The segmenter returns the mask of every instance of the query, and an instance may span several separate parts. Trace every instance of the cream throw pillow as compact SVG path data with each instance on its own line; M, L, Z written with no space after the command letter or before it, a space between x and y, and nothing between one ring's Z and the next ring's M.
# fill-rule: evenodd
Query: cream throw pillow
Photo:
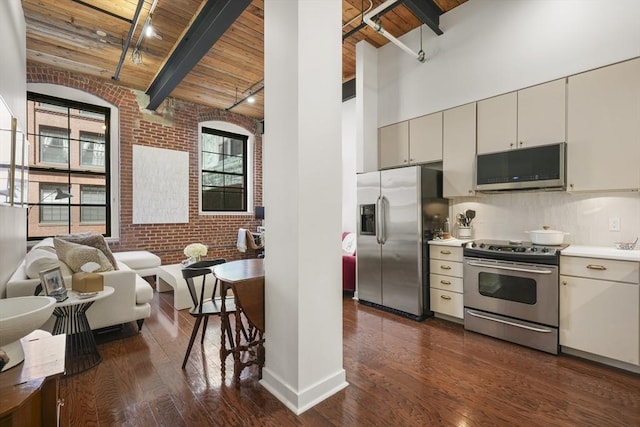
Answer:
M354 233L350 233L346 235L342 241L342 249L343 255L354 255L356 250L356 234Z
M100 234L86 233L80 234L59 235L55 237L66 241L82 245L94 247L102 251L111 264L114 270L118 270L118 265L104 237Z
M102 251L94 247L73 243L55 237L54 242L58 258L62 261L69 266L69 267L74 273L82 271L81 267L88 262L94 262L100 265L100 268L93 272L102 272L114 270L113 266Z
M25 269L27 276L31 279L40 279L39 273L43 271L58 267L60 267L63 277L70 276L72 272L67 265L59 259L55 252L48 251L52 248L46 247L42 247L32 248L25 257Z

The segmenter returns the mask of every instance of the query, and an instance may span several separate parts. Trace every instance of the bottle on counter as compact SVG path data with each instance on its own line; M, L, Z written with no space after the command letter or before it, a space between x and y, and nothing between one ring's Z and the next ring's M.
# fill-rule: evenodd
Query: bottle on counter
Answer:
M451 236L450 222L448 216L445 220L443 227L443 239L449 239L453 236Z

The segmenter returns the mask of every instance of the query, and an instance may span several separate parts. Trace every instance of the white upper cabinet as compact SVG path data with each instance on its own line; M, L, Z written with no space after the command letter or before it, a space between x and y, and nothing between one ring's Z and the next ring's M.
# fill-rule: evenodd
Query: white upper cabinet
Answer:
M409 160L409 122L406 121L383 127L379 129L379 165L380 169L407 165Z
M640 58L569 77L568 92L567 173L568 191L636 190L640 188Z
M524 148L561 142L565 141L566 127L566 80L564 78L484 100L478 102L478 154L502 151L515 148Z
M519 148L563 142L566 140L566 78L557 80L518 91L518 124L517 128L518 138L517 142Z
M416 164L442 161L442 111L410 120L379 128L379 157L380 169Z
M476 102L444 111L443 122L443 194L446 198L475 195L474 185L476 130Z
M502 151L515 147L517 135L517 92L512 92L506 94L483 100L477 103L477 149L479 154Z
M436 113L416 118L409 121L409 163L425 163L442 161L443 151L443 116L442 112Z

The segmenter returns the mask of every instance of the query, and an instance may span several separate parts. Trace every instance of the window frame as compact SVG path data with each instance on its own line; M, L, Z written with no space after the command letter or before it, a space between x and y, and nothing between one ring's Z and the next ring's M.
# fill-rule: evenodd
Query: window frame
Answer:
M253 214L255 176L254 171L254 157L255 135L242 127L228 122L218 121L205 121L198 124L198 192L199 214L204 215L226 215ZM221 134L227 136L245 138L244 161L245 197L245 209L241 210L211 211L203 211L202 191L203 185L202 179L203 175L203 141L202 134L212 132L203 132L203 128L212 130L214 134Z
M87 111L104 118L105 166L82 166L80 158L72 170L71 160L64 164L56 164L62 166L54 171L46 165L52 163L43 161L39 154L37 158L38 164L28 166L32 175L51 173L67 181L59 186L71 188L72 177L97 177L104 179L105 199L104 207L106 211L106 220L102 222L83 222L81 216L82 204L80 193L76 202L72 199L63 201L69 210L69 219L62 223L58 222L54 224L64 226L71 232L74 226L104 224L104 235L111 238L117 237L117 233L113 234L114 224L119 225L119 217L114 221L112 216L114 209L118 209L118 204L114 205L114 198L110 190L114 188L112 165L114 161L111 157L114 140L110 130L115 126L112 114L115 108L104 102L93 102L97 97L78 90L64 89L63 93L54 93L59 96L50 95L51 91L34 89L29 85L27 93L27 101L36 103L35 109L47 110L46 106L39 106L40 103L62 107L59 112L57 108L49 110L66 116L68 133L67 142L67 148L70 159L72 155L72 142L77 140L80 150L82 141L79 133L77 138L72 138L71 134L70 120L74 117L84 116L89 119L86 114L80 114L81 111ZM38 220L39 227L46 227L54 222L42 222L42 211L39 207L49 205L49 200L44 201L40 198L37 203L31 202L29 206L34 207L38 206L39 213ZM39 233L35 236L29 236L29 222L27 222L27 241L36 241L48 237ZM38 134L28 133L30 138L40 138L40 127L34 121L34 129L28 129ZM78 207L77 223L74 222L74 215L71 211ZM85 94L84 98L88 95L90 99L79 101L83 96L69 96L69 95ZM34 84L33 86L57 87L56 85L42 84ZM81 181L73 184L79 188L86 185ZM41 191L37 190L39 198ZM32 115L32 110L27 112ZM78 110L75 114L72 110ZM66 109L66 113L61 110ZM116 116L116 125L118 121Z

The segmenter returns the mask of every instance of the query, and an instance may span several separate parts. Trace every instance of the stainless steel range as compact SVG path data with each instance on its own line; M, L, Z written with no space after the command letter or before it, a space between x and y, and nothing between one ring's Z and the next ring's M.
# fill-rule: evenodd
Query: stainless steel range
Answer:
M488 240L467 243L463 250L464 260L464 325L465 329L485 334L558 355L559 296L559 251L568 245L546 246L534 245L529 242Z

